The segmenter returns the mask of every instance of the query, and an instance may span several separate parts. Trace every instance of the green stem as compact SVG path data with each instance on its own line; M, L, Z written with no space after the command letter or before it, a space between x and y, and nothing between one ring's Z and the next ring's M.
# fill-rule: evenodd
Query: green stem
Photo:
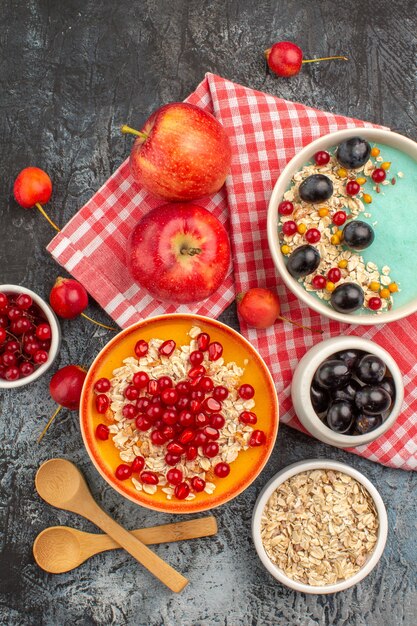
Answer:
M341 60L348 61L348 58L344 56L332 56L328 57L319 58L311 59L307 59L302 61L303 65L305 63L310 63L323 61L332 60Z
M148 135L145 133L132 128L124 124L121 128L121 132L124 134L132 134L145 140L148 138Z

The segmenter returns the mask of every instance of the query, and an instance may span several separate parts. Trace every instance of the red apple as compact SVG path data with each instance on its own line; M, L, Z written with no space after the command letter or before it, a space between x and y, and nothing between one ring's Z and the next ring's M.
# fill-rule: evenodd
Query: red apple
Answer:
M127 264L130 272L136 281L157 299L177 303L188 303L204 300L219 288L226 276L230 261L230 244L225 228L213 214L201 207L194 204L165 204L149 212L140 220L132 232L129 241L127 255Z
M213 115L196 106L186 103L171 103L160 108L149 117L133 146L130 159L131 172L136 181L152 194L163 199L173 201L189 201L215 193L221 188L230 169L231 161L231 149L228 137L223 127ZM129 132L128 127L123 127L124 132Z

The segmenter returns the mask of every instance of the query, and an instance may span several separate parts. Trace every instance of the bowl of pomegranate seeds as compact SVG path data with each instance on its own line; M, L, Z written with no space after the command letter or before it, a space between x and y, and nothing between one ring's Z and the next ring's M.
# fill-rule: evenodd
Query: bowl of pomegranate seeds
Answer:
M106 345L96 358L87 374L81 398L80 413L81 430L85 446L96 468L106 481L125 497L148 508L175 513L199 512L216 507L235 497L250 485L262 470L272 451L278 431L278 402L274 383L267 367L255 349L240 334L220 322L201 316L175 314L156 317L137 323L121 332Z
M12 388L27 385L41 376L52 364L55 359L59 349L61 337L60 329L56 317L49 305L33 291L17 285L0 285L0 388Z

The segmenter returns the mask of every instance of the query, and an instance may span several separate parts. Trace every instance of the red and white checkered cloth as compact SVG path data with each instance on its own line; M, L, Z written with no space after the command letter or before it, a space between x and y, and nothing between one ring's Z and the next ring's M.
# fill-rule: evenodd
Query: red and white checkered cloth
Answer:
M216 317L230 304L237 293L255 286L263 286L277 290L282 306L282 314L306 325L323 328L324 334L319 336L279 322L269 329L257 331L241 324L242 332L260 352L272 372L278 390L282 422L303 430L294 414L290 397L290 385L293 371L299 360L313 344L331 336L355 334L371 339L388 349L399 365L404 378L405 400L402 413L392 429L373 443L349 450L369 459L392 467L417 470L417 314L399 322L371 327L350 326L326 319L304 305L286 288L278 276L268 249L266 230L267 207L272 189L282 169L298 151L313 140L327 133L347 128L373 126L368 123L320 111L246 88L212 74L208 75L187 100L213 113L225 127L232 143L233 157L232 169L225 186L216 196L197 202L212 212L228 227L231 236L234 268L219 291L203 303L178 307L157 302L130 279L125 264L125 252L127 239L133 227L143 214L162 203L148 194L136 184L130 175L127 159L122 165L52 241L47 248L54 258L85 286L88 291L120 326L125 327L143 318L163 313L188 312Z

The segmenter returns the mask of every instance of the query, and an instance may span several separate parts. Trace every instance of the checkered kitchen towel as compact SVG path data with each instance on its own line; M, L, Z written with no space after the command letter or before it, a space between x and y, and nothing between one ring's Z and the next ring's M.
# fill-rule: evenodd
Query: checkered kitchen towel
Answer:
M231 270L221 289L205 302L194 305L176 307L156 302L131 281L125 267L126 241L134 225L142 215L162 202L150 196L132 180L127 160L50 243L48 249L57 261L85 286L90 293L120 326L125 327L143 318L163 313L188 312L217 317L233 299L235 294L255 286L263 286L277 290L282 306L282 314L310 326L320 327L325 331L322 337L296 328L288 324L276 323L273 328L257 331L241 324L241 331L259 351L269 366L277 385L283 422L302 430L293 410L290 397L290 385L293 371L298 361L313 344L330 336L354 334L371 339L388 349L397 361L404 376L405 400L403 412L392 429L373 443L350 451L389 466L411 470L417 468L417 315L388 325L370 327L350 326L326 319L307 307L288 291L278 276L268 250L266 227L267 206L273 186L283 168L298 151L314 139L333 131L373 125L368 123L320 111L246 88L212 74L208 75L187 100L213 113L224 126L230 138L234 155L231 172L223 189L213 197L197 202L212 212L229 228L233 251L234 277Z

